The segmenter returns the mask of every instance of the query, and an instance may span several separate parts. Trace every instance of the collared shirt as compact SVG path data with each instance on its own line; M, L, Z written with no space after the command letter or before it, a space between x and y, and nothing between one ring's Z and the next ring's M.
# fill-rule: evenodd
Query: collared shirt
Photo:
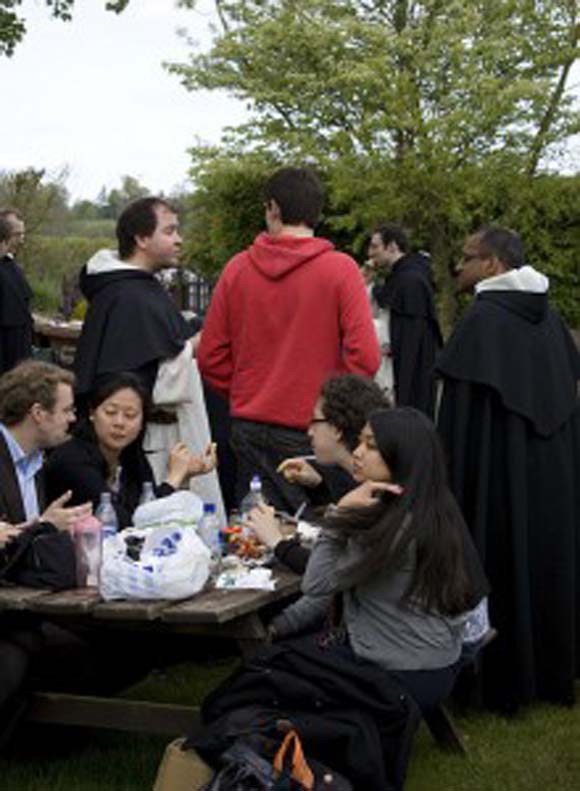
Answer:
M0 423L0 430L5 440L12 459L27 520L37 519L39 515L39 505L35 479L36 475L43 465L43 453L38 449L26 454L23 450L10 431L4 424Z

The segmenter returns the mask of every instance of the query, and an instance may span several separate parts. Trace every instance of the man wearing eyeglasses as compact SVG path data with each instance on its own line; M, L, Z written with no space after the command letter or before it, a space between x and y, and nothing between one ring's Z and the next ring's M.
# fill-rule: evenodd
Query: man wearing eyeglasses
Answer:
M456 273L459 291L475 291L475 297L438 359L436 370L443 384L438 424L449 454L451 486L462 508L491 584L490 619L500 635L483 655L483 703L489 708L512 714L522 705L538 699L561 704L574 703L574 680L579 671L580 599L578 581L580 574L580 415L577 388L580 377L580 358L568 330L548 302L549 279L526 263L522 243L515 231L489 226L468 238Z
M25 224L19 212L14 209L0 210L0 374L9 370L21 360L31 356L33 323L30 311L30 303L33 293L21 267L17 264L15 256L22 245L25 237Z

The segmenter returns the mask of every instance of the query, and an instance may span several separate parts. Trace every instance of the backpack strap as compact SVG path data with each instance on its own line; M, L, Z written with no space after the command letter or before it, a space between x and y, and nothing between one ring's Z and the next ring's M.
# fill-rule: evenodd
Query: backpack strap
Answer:
M288 752L293 744L293 751L291 763L291 775L293 779L300 783L302 787L308 791L314 790L314 776L306 760L298 733L294 730L290 730L286 735L273 761L274 768L277 772L282 773L287 752Z

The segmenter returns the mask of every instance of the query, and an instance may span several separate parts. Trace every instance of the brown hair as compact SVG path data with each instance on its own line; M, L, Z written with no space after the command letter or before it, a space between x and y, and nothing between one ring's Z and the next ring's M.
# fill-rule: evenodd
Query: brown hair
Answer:
M23 421L31 408L36 403L40 404L44 409L50 411L54 408L57 397L57 386L62 383L74 387L75 377L71 372L50 363L31 360L26 360L0 377L0 420L8 426L14 426Z

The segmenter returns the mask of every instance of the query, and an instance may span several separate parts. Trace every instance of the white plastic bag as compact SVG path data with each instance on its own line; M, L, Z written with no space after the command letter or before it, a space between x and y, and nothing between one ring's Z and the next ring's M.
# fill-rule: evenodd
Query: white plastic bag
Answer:
M126 599L182 599L193 595L201 590L207 581L210 571L210 551L197 535L193 527L175 527L170 526L147 529L130 528L106 539L103 544L103 555L99 589L104 600ZM127 538L143 540L139 560L133 560L127 553Z
M124 599L182 599L195 594L203 587L209 575L211 553L197 534L196 529L203 512L203 503L197 495L188 491L180 491L137 507L134 516L135 526L105 540L100 578L100 593L105 600ZM138 559L131 558L138 553L129 551L127 539L135 545L141 544Z
M176 528L195 527L199 522L203 514L203 503L199 496L189 491L178 491L168 496L156 499L139 506L135 511L133 517L134 526L138 528L169 527Z

